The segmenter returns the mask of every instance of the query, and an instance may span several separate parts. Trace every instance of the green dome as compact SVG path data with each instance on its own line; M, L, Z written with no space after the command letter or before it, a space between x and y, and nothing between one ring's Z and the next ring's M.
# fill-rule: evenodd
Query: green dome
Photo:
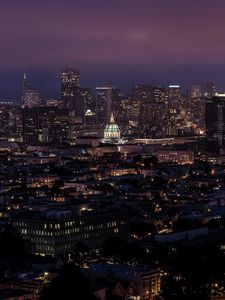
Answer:
M119 127L115 122L113 114L112 113L110 119L109 124L107 124L105 129L104 132L104 139L109 140L120 139L120 131Z

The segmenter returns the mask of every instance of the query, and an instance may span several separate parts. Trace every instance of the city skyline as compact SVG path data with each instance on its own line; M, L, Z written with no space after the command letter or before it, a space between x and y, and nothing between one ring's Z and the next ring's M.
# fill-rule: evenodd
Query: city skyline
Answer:
M182 1L178 0L113 0L1 0L0 5L0 253L0 300L57 300L68 299L91 300L212 300L225 299L225 59L224 20L225 1L199 0Z
M13 73L9 74L0 84L5 81L11 76L14 80L15 86L14 90L10 89L9 91L5 85L0 91L0 100L3 101L14 100L12 101L20 102L23 89L23 77L25 73L29 81L32 89L40 92L40 97L43 99L61 99L61 73L63 69L57 70L56 73L48 73L35 72ZM65 69L74 69L79 70L80 74L81 87L86 88L90 88L93 96L97 96L96 95L95 87L102 86L112 85L120 89L122 93L129 94L132 90L132 89L136 84L141 85L145 85L154 87L167 88L171 85L179 85L181 89L183 96L187 94L190 87L198 85L201 89L204 94L205 87L205 82L215 82L217 91L219 93L224 93L225 89L220 86L218 82L212 79L208 80L204 79L197 81L186 81L182 82L181 80L172 80L162 81L161 82L153 79L149 81L139 79L124 83L119 80L111 80L103 79L100 81L92 80L94 81L88 81L88 79L82 76L83 73L77 68L73 66L64 68ZM8 82L12 80L7 80Z
M44 96L53 97L59 94L60 71L66 67L74 67L81 70L81 86L95 86L106 82L111 82L126 89L136 82L166 85L170 83L185 85L200 83L206 80L215 80L221 90L225 90L225 60L223 55L225 46L222 37L224 24L223 15L225 4L221 2L202 1L183 3L173 0L168 3L164 1L144 1L140 4L126 0L122 2L116 1L107 4L103 1L75 1L31 1L23 0L17 3L13 0L1 3L0 15L2 24L0 31L0 37L3 42L0 59L0 97L12 97L20 91L22 74L25 70L32 78L34 87L43 91Z

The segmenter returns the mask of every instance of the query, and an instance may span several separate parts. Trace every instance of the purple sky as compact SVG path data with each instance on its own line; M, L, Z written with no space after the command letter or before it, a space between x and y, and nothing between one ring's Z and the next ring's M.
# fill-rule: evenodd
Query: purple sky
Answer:
M126 89L134 82L142 82L158 84L178 83L188 85L192 83L201 83L205 80L216 80L220 88L225 90L225 20L224 16L225 0L98 0L1 0L0 7L0 97L14 95L20 91L22 74L25 69L35 88L39 88L45 96L56 96L59 91L59 74L61 69L67 66L75 67L81 70L82 86L92 86L111 81Z

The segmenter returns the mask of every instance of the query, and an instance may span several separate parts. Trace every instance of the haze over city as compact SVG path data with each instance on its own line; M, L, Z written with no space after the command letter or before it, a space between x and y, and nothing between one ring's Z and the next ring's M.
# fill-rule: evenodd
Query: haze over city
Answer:
M66 66L73 66L82 71L81 81L83 86L94 86L108 82L112 82L125 89L130 88L133 83L142 82L150 84L165 85L172 83L177 83L186 86L196 83L202 84L204 80L217 80L217 86L221 89L225 88L225 59L224 55L225 45L223 30L225 23L223 14L225 7L224 1L203 1L182 1L176 0L166 1L162 0L156 1L148 0L138 1L103 1L99 0L93 1L48 0L34 1L23 0L19 1L9 0L1 2L0 17L1 21L0 34L1 47L0 64L0 97L17 97L21 88L22 75L25 70L29 75L35 88L40 89L44 96L55 97L59 95L59 83L61 70Z

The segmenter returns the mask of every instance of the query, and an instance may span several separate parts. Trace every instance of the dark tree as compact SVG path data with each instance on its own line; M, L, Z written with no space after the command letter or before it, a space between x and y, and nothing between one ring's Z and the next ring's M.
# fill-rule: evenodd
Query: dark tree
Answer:
M59 274L48 286L44 288L40 300L56 300L69 299L90 300L97 300L97 299L92 292L88 281L84 277L79 268L74 266L73 264L68 264L63 268Z
M24 261L25 257L25 246L24 242L19 234L15 233L11 227L12 226L7 226L5 230L5 231L0 234L0 260L5 263L12 263L16 266L18 263L22 263Z

